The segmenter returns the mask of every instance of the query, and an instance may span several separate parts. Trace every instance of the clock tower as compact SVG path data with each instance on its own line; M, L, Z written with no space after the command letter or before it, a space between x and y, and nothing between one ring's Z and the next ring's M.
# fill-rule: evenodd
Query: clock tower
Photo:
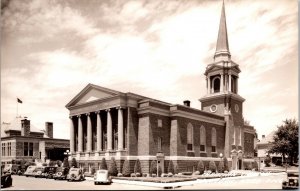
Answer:
M201 110L219 115L224 116L226 123L226 129L224 153L225 157L229 157L232 150L241 151L243 150L243 128L244 124L243 115L243 102L246 100L238 94L238 84L239 74L241 71L238 64L231 60L231 55L229 49L224 2L223 0L218 36L214 58L213 63L207 65L206 70L204 74L206 77L206 84L207 90L206 95L199 100L201 103Z

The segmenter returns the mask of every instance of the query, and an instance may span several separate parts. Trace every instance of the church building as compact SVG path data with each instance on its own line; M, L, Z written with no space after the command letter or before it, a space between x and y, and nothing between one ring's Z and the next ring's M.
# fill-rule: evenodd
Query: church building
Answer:
M245 99L238 94L238 83L240 70L239 65L232 60L229 48L224 4L223 2L215 54L212 63L208 64L204 74L206 78L206 95L199 99L201 103L201 110L190 107L190 103L187 99L183 104L171 104L129 92L125 93L95 85L90 83L65 106L69 110L70 126L70 158L76 158L82 168L88 171L92 169L98 169L102 158L109 160L113 157L117 160L118 171L122 168L124 160L129 160L132 173L135 162L138 158L141 163L143 173L149 173L151 160L155 160L165 173L170 160L176 165L179 171L193 171L201 159L207 167L210 160L219 163L221 155L229 160L230 169L244 169L244 162L254 162L254 146L255 130L253 126L245 125L243 114L243 103Z

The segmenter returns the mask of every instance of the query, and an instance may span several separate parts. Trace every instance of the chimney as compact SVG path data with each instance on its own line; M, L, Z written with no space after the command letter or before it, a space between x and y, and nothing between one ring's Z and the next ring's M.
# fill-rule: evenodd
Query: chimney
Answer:
M21 136L30 136L30 120L27 120L27 117L23 117L25 118L21 120Z
M53 122L45 122L45 126L46 134L49 138L53 138Z
M185 106L190 107L190 101L188 100L186 100L183 102Z
M265 135L262 135L262 139L266 138L265 137Z

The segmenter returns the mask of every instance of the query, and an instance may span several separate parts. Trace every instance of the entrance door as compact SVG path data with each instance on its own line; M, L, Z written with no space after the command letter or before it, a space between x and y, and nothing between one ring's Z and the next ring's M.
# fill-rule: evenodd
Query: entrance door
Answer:
M238 161L238 169L241 170L242 168L242 160L240 158Z

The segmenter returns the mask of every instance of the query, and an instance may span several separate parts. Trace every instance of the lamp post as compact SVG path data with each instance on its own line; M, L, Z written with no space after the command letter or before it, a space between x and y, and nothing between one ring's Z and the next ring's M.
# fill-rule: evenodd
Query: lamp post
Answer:
M219 155L220 159L220 163L221 163L223 158L223 154L221 152ZM222 180L222 173L224 172L221 172L220 180L221 178ZM219 164L219 166L220 166L220 165ZM223 164L223 166L224 166L224 165ZM223 170L224 170L224 169L223 168Z

